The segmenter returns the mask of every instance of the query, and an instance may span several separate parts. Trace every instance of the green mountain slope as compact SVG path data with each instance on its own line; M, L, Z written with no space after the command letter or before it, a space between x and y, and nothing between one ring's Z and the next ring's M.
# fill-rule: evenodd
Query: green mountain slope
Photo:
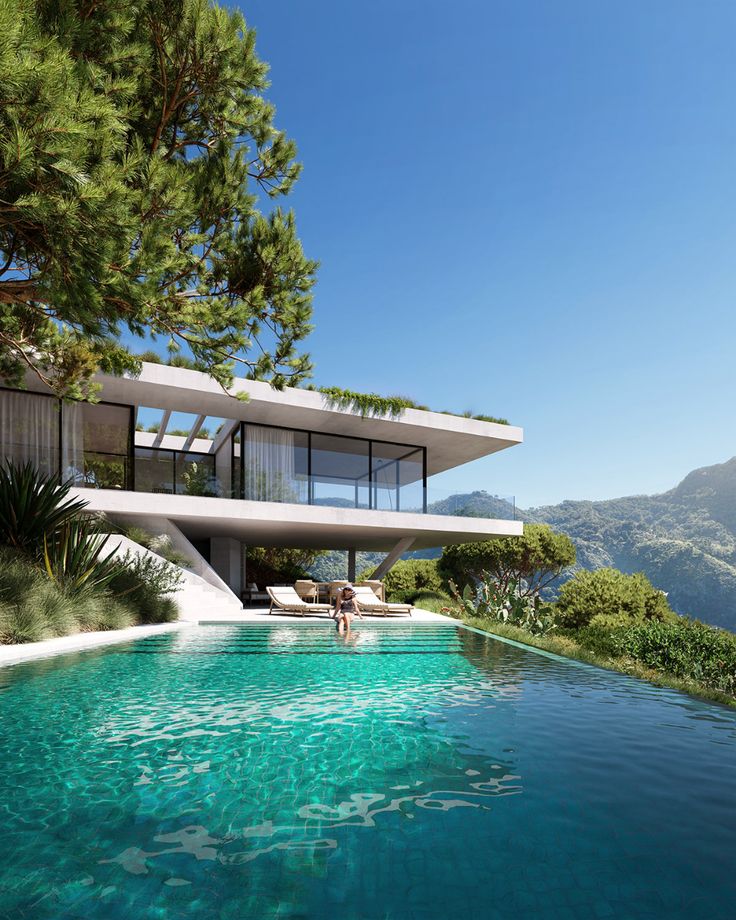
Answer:
M692 615L710 623L736 630L736 461L735 457L725 463L695 470L673 489L660 495L629 497L599 502L564 502L558 505L533 509L520 515L526 520L546 522L569 535L575 541L580 567L590 568L611 565L628 572L643 571L657 587L668 592L670 603L678 612Z

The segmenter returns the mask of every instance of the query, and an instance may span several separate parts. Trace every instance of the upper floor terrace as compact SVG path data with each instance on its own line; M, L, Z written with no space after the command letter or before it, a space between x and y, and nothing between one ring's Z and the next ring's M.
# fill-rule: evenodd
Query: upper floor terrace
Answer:
M230 394L199 371L145 363L139 378L101 376L101 402L94 404L63 402L35 387L26 391L0 390L0 436L4 455L19 460L30 459L47 472L58 472L77 487L195 496L397 512L462 514L463 508L447 504L447 495L433 486L432 475L520 442L523 432L517 427L408 408L398 417L365 417L335 405L320 392L290 388L277 392L267 384L237 379ZM514 518L514 498L498 495L496 518ZM232 397L246 392L247 402Z

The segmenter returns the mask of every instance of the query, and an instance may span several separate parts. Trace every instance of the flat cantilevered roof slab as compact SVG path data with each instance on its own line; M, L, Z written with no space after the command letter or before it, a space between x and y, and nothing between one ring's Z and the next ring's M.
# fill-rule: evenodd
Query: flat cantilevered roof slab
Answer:
M403 538L413 538L412 550L523 534L522 521L514 521L387 511L216 498L110 490L74 489L76 496L88 501L88 510L106 512L112 516L130 520L152 516L169 518L191 539L228 536L254 546L280 546L293 548L346 549L389 551Z
M380 417L365 417L330 404L328 397L315 391L293 388L277 391L266 383L237 378L228 394L208 375L192 370L145 362L138 378L98 375L96 379L102 386L101 399L108 401L293 428L426 447L428 455L427 475L432 475L477 459L522 442L523 430L517 427L422 410L405 409L398 418ZM249 394L248 403L233 397L240 393Z

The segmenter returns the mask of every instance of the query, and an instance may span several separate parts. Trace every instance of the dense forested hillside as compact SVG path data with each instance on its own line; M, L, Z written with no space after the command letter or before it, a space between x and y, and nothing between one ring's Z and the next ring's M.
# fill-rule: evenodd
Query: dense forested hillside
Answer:
M735 457L725 463L695 470L673 489L660 495L629 497L598 502L567 501L558 505L532 509L522 515L526 520L543 521L570 535L577 547L579 564L587 569L610 565L628 572L643 571L657 587L668 592L670 603L679 612L697 617L707 622L736 630L736 461Z

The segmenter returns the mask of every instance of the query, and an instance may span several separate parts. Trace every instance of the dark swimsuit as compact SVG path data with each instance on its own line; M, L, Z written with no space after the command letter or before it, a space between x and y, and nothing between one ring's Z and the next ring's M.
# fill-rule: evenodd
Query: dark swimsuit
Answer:
M351 614L355 614L355 609L354 598L341 600L340 608L337 612L335 618L339 619L349 613Z

